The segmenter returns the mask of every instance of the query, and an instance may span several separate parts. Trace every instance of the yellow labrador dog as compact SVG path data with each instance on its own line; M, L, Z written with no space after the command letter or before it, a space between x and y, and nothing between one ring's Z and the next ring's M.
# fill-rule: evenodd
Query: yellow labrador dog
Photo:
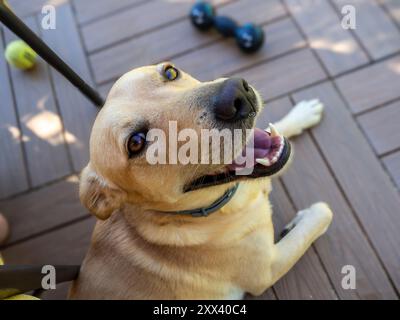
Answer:
M189 129L199 134L198 147L204 145L203 130L247 131L254 128L255 119L263 104L259 94L245 80L236 78L220 79L210 82L201 82L167 62L157 65L139 68L127 73L115 83L93 126L90 142L90 162L82 172L80 186L80 197L83 204L100 219L96 224L90 247L82 266L80 274L70 290L70 298L77 299L241 299L246 292L259 295L281 278L299 259L316 239L326 231L332 219L332 212L326 204L318 203L300 212L287 227L286 234L279 242L274 243L274 233L268 196L271 190L270 177L285 167L290 157L290 145L287 139L318 123L321 117L323 106L318 100L305 101L295 106L291 112L279 122L265 130L255 128L251 136L243 135L243 142L253 141L251 146L217 145L232 155L229 163L180 163L174 155L167 152L176 139L171 139L171 120L175 123L177 133ZM160 146L161 137L151 140L148 136L152 128L166 132L167 151L158 150L159 158L167 158L167 163L149 163L148 151L156 145ZM255 156L255 160L240 164L235 159L251 150ZM237 174L243 169L251 169L249 175ZM186 143L178 137L175 148Z

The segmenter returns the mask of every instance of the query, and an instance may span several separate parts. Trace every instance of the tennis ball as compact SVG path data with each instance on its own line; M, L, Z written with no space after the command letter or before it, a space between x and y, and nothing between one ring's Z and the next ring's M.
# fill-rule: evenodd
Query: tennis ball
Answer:
M23 69L24 70L32 68L36 64L37 53L31 48L22 40L16 40L9 43L6 48L5 53L5 57L8 63L13 66L19 69Z

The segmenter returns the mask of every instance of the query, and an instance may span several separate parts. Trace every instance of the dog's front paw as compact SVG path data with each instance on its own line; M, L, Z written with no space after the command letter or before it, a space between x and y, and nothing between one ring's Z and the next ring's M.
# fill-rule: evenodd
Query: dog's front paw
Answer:
M292 221L285 226L280 235L281 239L286 235L299 224L302 219L311 219L308 221L313 221L317 226L317 230L320 230L318 236L319 236L325 233L331 222L333 217L333 214L330 208L325 202L319 202L314 204L310 207L306 209L299 211L296 215L292 220Z
M296 215L284 228L281 232L280 234L280 238L282 238L286 236L299 222L303 217L305 213L304 209L303 211L299 211Z
M315 219L321 226L320 231L321 229L320 235L324 234L328 228L332 221L333 217L333 213L329 206L324 202L319 202L314 204L309 208L307 210L313 215L313 219Z
M300 134L304 130L312 127L318 124L321 120L323 112L324 106L317 98L312 100L308 100L302 101L293 107L288 116L290 117L290 123L293 123L294 126L296 126L296 133Z

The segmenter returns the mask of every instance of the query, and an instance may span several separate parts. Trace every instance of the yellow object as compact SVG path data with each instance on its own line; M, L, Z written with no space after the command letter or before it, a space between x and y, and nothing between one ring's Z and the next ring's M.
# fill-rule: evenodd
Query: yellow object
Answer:
M0 0L0 4L1 3L7 8L11 11L12 11L12 10L7 0Z
M11 8L7 0L3 0L4 5L10 10L11 10Z
M33 296L22 294L18 294L5 299L3 300L41 300ZM0 255L0 266L4 264L1 254ZM0 289L0 296L1 294L2 293Z
M5 53L5 57L9 64L17 68L24 70L32 68L35 65L37 57L37 53L31 48L22 40L16 40L9 43L6 48Z
M12 296L8 298L4 299L5 300L40 300L39 298L32 296L24 294L20 294L18 295Z

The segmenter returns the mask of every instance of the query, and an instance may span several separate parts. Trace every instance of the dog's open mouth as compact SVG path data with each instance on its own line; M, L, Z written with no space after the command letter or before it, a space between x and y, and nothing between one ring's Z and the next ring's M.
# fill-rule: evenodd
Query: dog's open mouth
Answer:
M264 177L273 175L282 169L289 159L291 151L290 142L277 132L277 130L271 125L266 131L255 127L252 140L255 144L247 146L242 152L241 162L236 159L231 163L225 166L214 173L198 178L185 187L184 192L196 190L201 188L213 186L235 181ZM246 161L242 160L246 157Z

